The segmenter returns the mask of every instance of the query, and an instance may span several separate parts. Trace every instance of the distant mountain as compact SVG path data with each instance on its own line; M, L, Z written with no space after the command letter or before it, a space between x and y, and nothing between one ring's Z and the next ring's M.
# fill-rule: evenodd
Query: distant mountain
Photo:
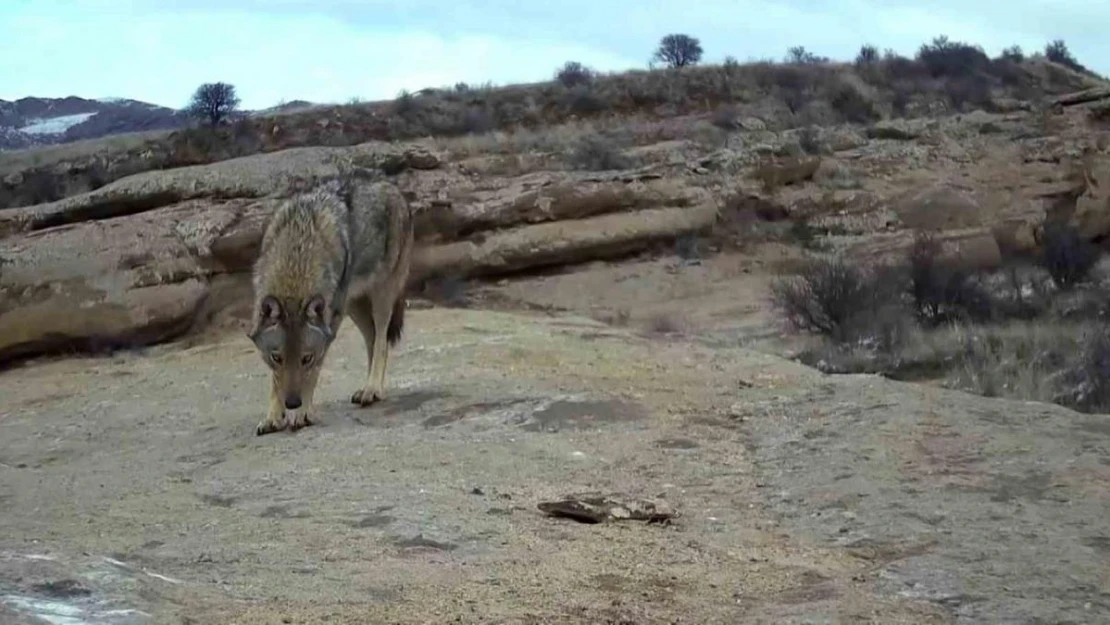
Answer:
M124 133L158 130L170 130L186 127L191 121L182 111L139 101L121 98L88 99L73 96L64 98L44 98L28 97L13 101L0 100L0 151L64 143ZM306 110L318 105L304 100L296 100L258 111L241 111L240 115L248 116L281 114Z
M0 99L0 150L7 150L70 142L122 133L179 128L187 124L188 120L181 112L170 108L133 100L118 98L88 99L73 96L64 98L23 98L13 102Z

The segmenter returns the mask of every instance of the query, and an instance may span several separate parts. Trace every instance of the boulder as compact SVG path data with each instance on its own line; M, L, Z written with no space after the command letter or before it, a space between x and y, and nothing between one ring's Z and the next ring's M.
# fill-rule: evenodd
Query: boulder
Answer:
M32 231L65 224L135 214L192 199L260 198L285 195L298 189L307 187L356 167L377 169L392 174L408 168L429 169L439 165L438 157L424 150L410 149L402 152L373 143L347 148L311 147L293 149L162 171L150 171L118 180L94 191L39 205L0 210L0 237L23 231Z
M878 122L868 129L868 137L875 139L881 139L905 141L910 141L918 138L923 135L928 128L928 121L914 119L892 119Z
M936 232L935 236L942 246L941 260L955 267L970 270L987 270L999 268L1002 262L1002 255L993 233L987 228L969 228L965 229ZM851 246L846 250L846 254L850 257L868 261L881 260L885 262L900 262L905 259L913 244L913 232L904 230L899 232L885 234L881 233L872 234L866 240Z
M737 121L737 125L742 129L751 132L758 132L766 130L766 125L764 121L755 117L743 117Z
M852 128L832 128L821 133L821 142L827 145L832 152L839 152L853 150L862 147L867 144L868 139L858 131Z
M583 218L610 213L662 207L688 207L708 201L708 193L702 189L689 187L677 179L588 180L572 177L557 179L546 176L522 177L509 186L500 189L475 191L460 199L450 201L449 206L433 205L416 215L418 237L425 240L453 240L469 236L476 232L527 224Z
M1010 219L1002 222L991 227L991 231L1002 256L1004 257L1029 255L1035 253L1039 247L1037 233L1038 225L1027 220L1019 219Z
M1084 168L1084 191L1076 198L1072 221L1079 231L1081 236L1089 240L1103 237L1110 233L1110 159L1104 158Z
M683 235L707 230L716 222L718 212L715 202L693 207L659 208L523 226L508 230L494 232L477 240L463 241L422 247L414 254L412 283L441 276L462 277L511 273L554 265L617 257L644 249L657 242L674 239Z
M136 216L63 226L0 241L0 256L6 260L0 278L0 363L24 356L68 350L93 351L103 347L136 346L168 340L186 332L207 295L207 271L190 245L205 248L210 238L205 232L218 232L233 216L223 215L217 206L202 211L194 202L173 208ZM182 225L194 234L192 245L182 237Z
M892 199L891 204L892 209L904 226L913 229L946 230L972 227L982 224L984 209L968 191L943 183L938 183L909 191Z
M209 196L123 215L88 220L88 213L56 213L83 220L50 227L28 227L0 240L0 364L35 355L145 345L170 340L201 328L209 315L220 315L220 309L242 304L213 294L215 282L247 276L257 255L266 222L289 187L243 176L238 185L209 171L204 193L217 189L247 195L222 200ZM416 220L429 232L415 254L412 282L417 284L424 275L492 275L555 264L584 262L642 250L656 242L711 226L717 211L705 191L649 177L594 180L555 177L547 180L532 179L536 186L511 185L496 192L476 193L467 201L429 207ZM131 197L154 203L164 196L146 193L144 185L124 179L116 186L131 190ZM289 174L304 183L331 172L325 163L316 169L309 167ZM88 198L82 206L98 205ZM40 206L32 214L45 214Z
M795 184L813 179L820 166L822 161L821 157L798 157L783 159L779 162L768 163L755 168L752 176L761 181L764 190L771 191L781 187Z

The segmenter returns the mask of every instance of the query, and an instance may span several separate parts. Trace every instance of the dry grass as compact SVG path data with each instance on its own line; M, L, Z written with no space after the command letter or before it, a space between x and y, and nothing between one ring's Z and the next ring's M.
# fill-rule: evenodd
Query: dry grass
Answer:
M0 152L0 177L28 169L49 166L66 161L80 161L109 154L125 153L140 147L149 142L165 139L172 132L165 130L117 134L95 139L90 139L62 144L33 148Z
M985 396L1060 404L1085 412L1110 412L1110 395L1105 388L1110 351L1106 325L1092 321L1070 323L1043 319L1031 321L1012 321L997 325L950 324L930 329L912 327L900 338L897 348L889 351L876 350L866 342L836 346L823 344L804 354L803 360L828 372L839 373L875 373L906 381L924 381Z
M1058 225L1055 240L1036 265L1011 266L996 272L967 272L947 263L941 246L928 236L920 236L901 264L870 268L843 258L817 258L804 264L798 275L777 279L771 286L771 304L792 327L823 337L799 359L830 373L876 373L903 380L928 380L989 396L1052 402L1087 411L1110 411L1110 282L1094 264L1097 252L1079 240L1074 231ZM1071 281L1057 279L1064 268Z

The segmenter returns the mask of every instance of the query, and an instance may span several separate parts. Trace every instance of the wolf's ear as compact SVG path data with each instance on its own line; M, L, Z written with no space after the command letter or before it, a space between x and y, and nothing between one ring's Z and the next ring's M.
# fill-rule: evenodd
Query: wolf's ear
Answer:
M278 299L270 295L266 295L260 303L259 320L260 324L266 324L279 321L284 317L285 313L283 306Z
M324 333L329 341L333 338L332 329L331 325L332 321L329 317L327 303L322 295L317 294L310 298L305 307L304 315L307 321L315 327Z
M306 304L304 313L309 321L322 325L327 325L326 312L327 305L322 295L316 294L311 297Z
M284 310L279 300L269 294L260 301L258 315L254 322L252 330L248 333L248 337L253 340L257 338L262 329L281 320L284 315Z

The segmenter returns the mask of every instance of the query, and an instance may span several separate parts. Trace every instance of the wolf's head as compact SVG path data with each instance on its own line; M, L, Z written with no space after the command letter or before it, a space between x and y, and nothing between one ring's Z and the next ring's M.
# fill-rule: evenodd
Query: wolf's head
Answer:
M278 391L286 409L292 411L300 408L306 380L318 370L334 337L333 330L327 314L328 307L322 295L316 295L303 302L286 301L267 295L260 302L253 329L248 335L259 351L265 363L274 373Z

